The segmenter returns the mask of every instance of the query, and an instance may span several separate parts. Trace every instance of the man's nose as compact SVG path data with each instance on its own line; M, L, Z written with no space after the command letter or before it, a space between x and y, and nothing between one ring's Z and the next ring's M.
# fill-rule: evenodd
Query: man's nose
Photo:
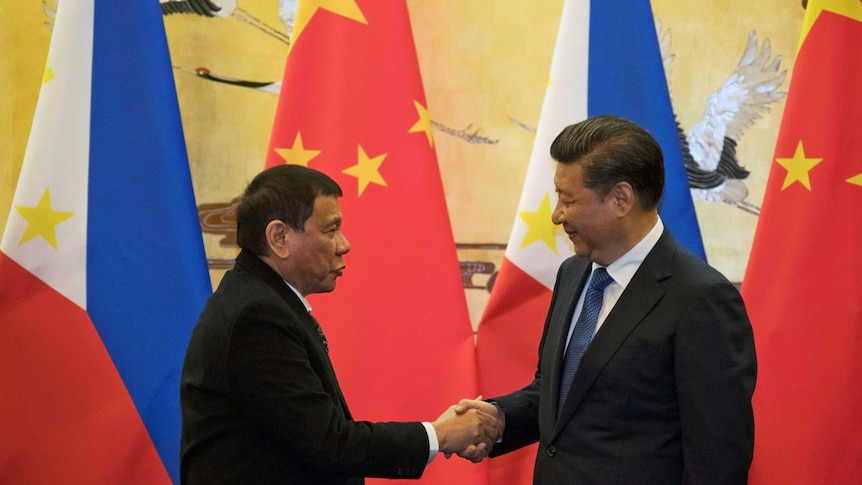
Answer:
M561 205L558 200L551 215L551 220L553 224L558 225L563 222Z
M338 254L345 254L349 252L351 248L350 244L346 237L342 234L340 234L340 239L337 244L337 248Z

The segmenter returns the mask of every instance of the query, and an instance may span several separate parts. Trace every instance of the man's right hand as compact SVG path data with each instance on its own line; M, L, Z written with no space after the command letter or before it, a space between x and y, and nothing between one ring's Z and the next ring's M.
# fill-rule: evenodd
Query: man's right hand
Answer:
M499 413L497 407L492 404L480 401L481 395L475 400L463 400L456 405L449 408L432 424L437 434L440 449L448 458L453 453L477 463L486 457L502 432L503 423L498 420Z

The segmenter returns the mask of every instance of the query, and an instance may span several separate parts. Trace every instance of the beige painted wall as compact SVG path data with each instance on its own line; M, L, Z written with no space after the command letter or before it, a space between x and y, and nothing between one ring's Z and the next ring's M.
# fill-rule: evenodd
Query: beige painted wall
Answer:
M432 120L449 128L474 133L497 143L472 143L439 130L434 135L456 242L505 244L512 225L534 136L513 120L534 128L538 119L563 0L475 2L408 0ZM275 94L206 81L193 74L195 68L205 67L220 75L259 81L279 81L287 49L284 43L239 18L203 18L185 14L165 17L198 204L228 202L262 167L277 98ZM720 86L735 68L751 31L771 41L773 55L782 55L782 68L791 69L803 13L800 3L791 0L675 2L670 0L653 0L654 12L671 34L674 60L670 78L671 92L681 125L688 130L703 116L708 96ZM0 1L0 230L5 226L33 115L50 35L40 0L26 0L12 4ZM697 202L696 206L710 262L735 282L742 279L758 217L722 203ZM747 201L760 206L783 107L782 101L746 132L738 147L739 159L752 173L746 183L750 191ZM269 26L283 30L275 0L239 0L240 7ZM459 249L459 259L500 263L503 250ZM237 250L220 247L218 235L204 234L208 257L230 259ZM488 296L484 289L467 289L466 294L475 325ZM475 275L474 284L484 285L488 276ZM214 285L221 278L221 270L212 270Z

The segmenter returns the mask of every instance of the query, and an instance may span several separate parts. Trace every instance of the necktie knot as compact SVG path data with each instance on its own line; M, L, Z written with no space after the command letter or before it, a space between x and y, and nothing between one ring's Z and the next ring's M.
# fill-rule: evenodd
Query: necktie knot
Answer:
M606 268L602 267L598 267L593 272L592 280L590 284L591 288L599 291L603 291L606 287L614 281L612 277L607 272Z

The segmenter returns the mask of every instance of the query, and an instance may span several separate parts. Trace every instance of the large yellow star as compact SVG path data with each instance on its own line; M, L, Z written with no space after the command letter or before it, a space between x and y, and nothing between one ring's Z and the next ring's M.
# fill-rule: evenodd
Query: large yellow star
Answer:
M387 154L383 154L373 158L369 158L361 146L358 147L358 164L343 170L344 173L358 178L358 195L361 196L368 184L372 182L384 186L388 186L379 172L379 168Z
M800 139L793 158L776 158L776 162L778 163L788 171L782 187L782 191L797 181L807 188L810 192L811 188L809 175L809 171L823 160L822 158L806 158L802 142Z
M55 250L58 249L57 245L55 229L57 225L73 216L75 213L69 212L54 211L51 206L50 194L48 188L46 188L37 206L33 207L16 206L16 209L28 223L23 235L18 245L20 245L38 236L42 236Z
M522 249L537 241L543 241L555 254L557 253L556 238L556 227L551 220L552 214L549 193L545 194L536 212L520 211L519 216L526 224L528 228L527 232L521 245Z
M810 30L817 19L824 10L830 11L854 20L862 22L862 2L859 0L833 0L825 6L827 2L819 1L808 2L805 13L799 47L803 44Z
M367 25L367 21L358 6L355 0L303 0L298 3L292 34L292 39L291 46L295 44L297 40L311 19L320 9L327 10L331 12Z
M430 146L433 147L433 137L431 119L428 110L417 101L413 100L419 119L409 130L408 133L421 132L425 132Z
M276 153L284 159L287 164L300 165L308 168L308 163L319 154L322 152L319 150L309 150L304 148L300 132L297 132L292 148L275 148Z

